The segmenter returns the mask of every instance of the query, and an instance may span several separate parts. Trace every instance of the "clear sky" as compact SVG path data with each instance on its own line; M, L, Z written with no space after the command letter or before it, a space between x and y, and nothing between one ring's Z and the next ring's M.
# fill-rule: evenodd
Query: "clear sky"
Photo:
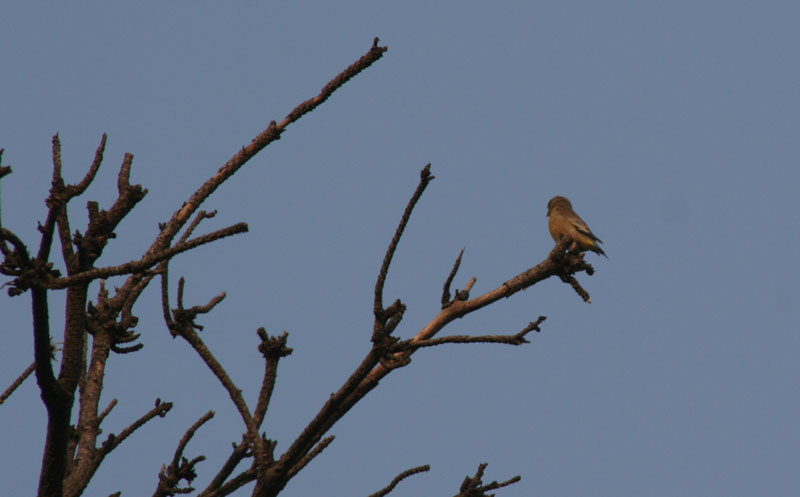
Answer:
M480 462L489 462L486 480L523 476L498 496L795 496L800 483L800 319L798 281L800 142L797 137L800 112L800 3L789 1L690 1L388 2L343 0L335 2L7 2L0 10L0 145L15 173L2 179L2 222L37 247L36 223L43 220L51 170L50 137L60 132L67 181L82 178L104 131L109 135L104 166L87 196L72 204L73 227L86 228L85 200L108 206L116 191L116 174L125 151L135 153L132 180L150 190L98 263L111 266L140 256L164 221L196 187L273 119L280 119L368 49L376 35L390 48L385 57L292 127L212 196L205 208L220 210L206 232L244 220L251 232L184 255L171 265L172 277L188 276L187 300L196 305L225 290L228 299L204 319L203 337L247 395L256 398L263 366L254 330L289 331L294 354L282 362L274 400L265 428L282 452L369 349L372 288L386 247L423 166L430 161L436 178L417 207L386 283L386 301L401 298L409 307L397 336L414 335L438 311L441 286L460 248L467 247L457 288L474 275L481 294L545 258L553 243L546 229L546 200L564 194L602 240L610 259L587 255L598 272L578 277L594 300L589 306L559 280L547 281L446 328L449 333L515 332L543 313L549 318L528 346L456 345L419 351L410 366L392 374L332 431L338 439L287 488L284 495L368 495L406 468L427 463L433 470L405 481L392 495L451 495ZM86 495L150 495L183 430L210 408L218 413L190 443L186 456L206 455L195 487L203 488L244 429L227 395L184 342L168 337L154 286L138 303L143 351L111 358L103 401L120 400L103 430L117 433L160 399L176 403L167 418L153 421L107 458ZM30 495L35 491L45 426L44 409L31 379L0 408L0 495ZM0 298L0 386L3 390L33 359L29 296ZM60 327L64 293L51 294L54 328Z

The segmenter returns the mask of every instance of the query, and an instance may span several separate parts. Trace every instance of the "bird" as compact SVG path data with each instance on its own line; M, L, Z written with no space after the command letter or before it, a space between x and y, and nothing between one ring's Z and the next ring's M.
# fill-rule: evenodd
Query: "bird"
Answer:
M547 215L549 218L549 230L554 240L558 243L563 235L574 242L574 247L576 244L579 252L590 251L600 254L608 258L603 249L599 247L598 243L603 243L590 229L583 219L573 210L571 202L566 198L562 196L556 196L548 201Z

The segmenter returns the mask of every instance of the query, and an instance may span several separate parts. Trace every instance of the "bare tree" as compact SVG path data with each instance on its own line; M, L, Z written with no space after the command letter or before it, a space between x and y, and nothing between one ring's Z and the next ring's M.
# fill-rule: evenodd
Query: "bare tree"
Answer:
M134 353L142 347L136 330L138 319L132 312L135 303L155 277L160 281L163 318L170 333L193 348L226 390L241 418L244 432L205 489L192 488L202 456L189 458L183 455L189 440L215 413L209 410L184 432L172 457L155 479L153 496L195 493L204 497L225 496L252 482L253 496L275 496L313 459L335 440L329 430L390 373L410 363L412 355L420 348L456 343L480 343L525 344L530 331L540 331L543 315L513 334L436 336L448 323L554 276L571 285L586 302L590 297L573 276L580 271L594 273L581 254L568 251L570 240L562 239L542 262L479 296L470 296L477 279L472 277L463 289L450 293L464 253L459 254L443 286L440 311L411 339L401 340L392 334L403 318L406 307L399 299L385 306L383 290L395 251L415 206L433 177L429 164L422 169L418 185L404 211L381 264L374 290L372 346L356 369L326 401L300 434L281 455L275 452L276 442L260 429L270 404L280 360L292 353L286 333L270 337L263 328L257 330L258 350L264 357L264 374L256 404L249 406L233 379L199 336L198 315L209 312L226 297L224 292L200 306L184 302L185 279L179 277L175 294L170 291L169 263L173 258L196 247L248 231L247 224L240 223L202 235L194 235L200 224L216 214L200 209L208 196L296 121L328 99L341 86L380 59L387 49L376 40L365 54L326 84L318 95L298 105L280 122L274 121L211 176L160 227L159 234L141 257L113 266L94 267L119 224L148 193L142 186L130 183L133 155L125 154L119 171L116 200L105 210L93 201L88 202L89 225L83 233L71 230L68 209L75 198L82 196L102 165L106 139L105 134L84 177L78 184L66 184L62 176L61 145L57 134L52 141L53 172L46 219L39 226L41 236L34 256L27 243L9 229L0 226L0 247L3 257L0 272L8 277L8 296L31 295L34 361L0 396L0 404L34 371L47 413L47 429L38 492L41 497L81 496L105 457L148 421L168 414L173 404L156 400L154 407L119 433L100 438L102 423L116 405L116 398L101 409L100 398L107 362L117 354ZM49 292L66 288L65 317L59 371L54 369L54 334L49 321ZM474 497L519 481L519 475L503 482L482 483L486 464L481 464L474 476L465 479L456 495ZM372 496L385 496L407 477L430 469L427 465L405 470ZM50 257L55 236L59 241L66 275L55 269ZM112 292L105 286L105 278L126 275L124 283ZM93 302L88 299L89 284L98 280L101 286ZM11 173L11 167L0 167L0 177ZM77 420L71 416L77 401Z

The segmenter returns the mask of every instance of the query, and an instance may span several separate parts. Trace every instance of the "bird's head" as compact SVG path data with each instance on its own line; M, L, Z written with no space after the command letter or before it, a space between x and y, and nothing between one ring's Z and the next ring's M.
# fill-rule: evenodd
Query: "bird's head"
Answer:
M565 197L561 196L555 196L549 200L547 208L547 216L550 216L551 212L555 209L559 208L563 206L570 207L571 209L571 204L569 200Z

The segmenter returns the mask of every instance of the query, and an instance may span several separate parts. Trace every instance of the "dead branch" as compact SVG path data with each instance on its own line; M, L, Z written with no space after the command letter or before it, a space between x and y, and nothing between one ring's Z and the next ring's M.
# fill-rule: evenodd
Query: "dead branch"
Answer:
M0 405L4 403L5 401L24 381L28 377L33 373L36 367L36 363L34 362L26 368L20 376L16 379L12 383L0 396Z
M253 445L256 461L261 468L266 467L268 456L263 441L258 433L258 428L240 390L235 384L223 367L201 339L195 330L200 327L194 321L198 313L207 313L224 298L224 294L217 296L204 306L198 306L188 309L184 309L182 299L184 281L181 277L179 284L178 308L172 311L173 321L171 332L184 338L195 350L226 390L241 416L246 428L249 441Z
M101 268L96 268L84 271L69 277L56 279L49 282L47 286L51 289L63 289L81 283L85 283L92 280L120 275L140 272L150 268L160 262L197 247L226 237L249 231L246 223L239 223L199 237L187 242L179 244L152 255L144 257L136 261L131 261L117 266Z
M400 222L385 254L375 286L374 297L374 305L373 312L375 316L375 322L372 341L377 342L384 334L388 335L385 330L387 321L397 315L397 311L389 313L389 309L383 309L383 290L389 267L398 244L415 206L429 183L435 178L430 171L431 164L427 164L420 173L420 181L416 190L409 201L405 209ZM399 308L402 305L397 300L395 307Z
M430 470L430 465L423 465L417 467L406 470L399 474L393 479L391 483L382 489L370 495L369 497L384 497L389 493L403 480L411 476L422 472L426 472Z
M447 278L444 284L442 296L441 300L442 308L448 307L451 303L450 287L455 277L460 266L463 255L465 249L462 249L459 254L450 273Z
M445 308L411 339L409 344L405 346L408 350L394 354L391 363L407 364L408 360L415 350L411 343L428 340L435 336L441 329L454 320L476 311L501 299L506 298L539 282L552 276L573 274L583 270L588 272L594 270L578 255L564 252L564 246L566 242L562 241L553 249L544 261L512 278L493 290L475 298L463 301L455 301ZM364 381L364 388L373 388L376 383L393 369L380 364Z
M317 107L349 80L381 58L386 49L375 40L368 52L325 85L318 95L300 104L278 124L274 121L208 179L163 226L159 235L141 259L118 266L99 268L93 267L120 222L148 192L130 182L133 154L125 154L117 180L118 197L108 210L102 210L97 202L88 202L89 226L85 233L70 234L67 204L71 199L84 193L96 176L102 161L107 137L103 136L92 163L81 181L72 186L64 182L60 140L57 134L53 139L53 175L46 219L40 226L41 238L36 257L31 260L24 245L14 234L3 229L0 233L0 252L5 256L0 271L15 278L9 291L12 296L30 289L33 302L33 324L37 378L48 413L48 427L41 474L39 493L45 495L60 495L75 491L64 487L70 442L78 450L91 445L83 443L96 438L96 425L107 413L97 415L99 392L103 382L92 384L84 370L86 363L86 315L88 284L94 279L130 274L113 298L105 297L103 316L92 322L95 331L104 330L108 337L106 350L124 353L136 350L142 346L118 347L139 337L131 331L138 320L132 313L134 303L155 274L153 267L186 250L246 230L242 223L189 241L188 237L198 224L191 224L177 244L170 246L175 236L212 192L268 144L278 139L289 125ZM51 337L47 290L67 288L66 319L61 369L57 378L49 359ZM204 346L195 332L194 316L213 307L218 300L207 305L178 310L182 322L167 322L173 329L180 326L198 351ZM87 399L82 423L78 422L77 434L70 430L70 418L78 383L87 386L81 397ZM68 274L62 278L48 261L56 228ZM246 420L250 442L254 445L256 458L263 470L266 447L272 442L261 440L252 423ZM110 437L97 452L98 462L137 427L133 426L118 437ZM250 476L239 476L217 489L231 488ZM201 353L210 368L218 373L225 372ZM265 374L265 391L271 389L269 375ZM264 394L265 404L259 412L265 412L269 395ZM237 407L245 406L243 399L236 398ZM229 390L233 382L223 381ZM2 175L11 171L3 167ZM200 214L198 219L211 216Z
M291 467L287 473L287 479L291 479L335 440L335 436L329 436L320 441L317 445L302 458L292 467Z
M251 468L237 475L219 487L211 491L201 493L199 497L219 497L228 495L245 485L257 479L257 472L256 468Z
M243 459L252 455L248 442L246 434L240 444L233 444L233 451L217 474L212 480L204 491L200 493L200 497L207 497L213 495L227 495L223 493L217 494L217 492L222 486L238 465Z
M170 402L161 402L160 399L157 399L153 408L130 425L121 431L119 435L109 434L106 440L98 450L102 453L103 457L109 453L123 442L128 437L147 422L156 417L165 417L174 405Z
M260 427L266 414L274 388L277 377L277 369L279 360L291 354L293 350L286 346L288 338L288 332L285 332L281 335L277 337L270 337L266 331L263 327L256 331L261 340L261 344L259 344L259 350L265 358L265 370L262 382L261 390L258 397L256 408L254 412L254 421L256 426Z
M455 497L493 497L485 492L495 490L519 482L522 478L518 475L508 480L501 482L494 481L485 485L482 482L483 473L488 464L486 463L481 463L474 477L466 477L462 483L459 492Z
M513 335L486 335L480 336L458 335L454 335L438 338L419 340L407 340L396 344L391 347L392 352L398 352L414 350L424 347L430 347L450 343L457 343L461 344L472 343L496 343L514 345L521 345L530 342L524 337L531 331L541 332L539 325L547 318L544 316L540 316L537 321L529 323L524 329Z
M199 428L214 416L214 411L208 411L191 426L185 433L179 442L171 463L167 466L163 467L159 475L159 482L153 497L164 497L172 495L176 493L187 493L195 490L191 487L183 488L179 488L178 485L181 480L186 480L189 485L197 477L194 467L197 463L205 460L205 456L199 456L189 461L183 455L186 446Z
M375 38L372 46L367 53L326 84L318 95L300 104L278 124L273 120L267 128L256 136L249 145L245 146L230 159L190 197L165 225L158 237L151 247L148 255L164 250L188 219L211 194L225 181L234 174L255 155L272 142L278 140L288 126L316 108L329 98L334 92L355 76L366 69L382 57L387 48L378 45L379 39Z

